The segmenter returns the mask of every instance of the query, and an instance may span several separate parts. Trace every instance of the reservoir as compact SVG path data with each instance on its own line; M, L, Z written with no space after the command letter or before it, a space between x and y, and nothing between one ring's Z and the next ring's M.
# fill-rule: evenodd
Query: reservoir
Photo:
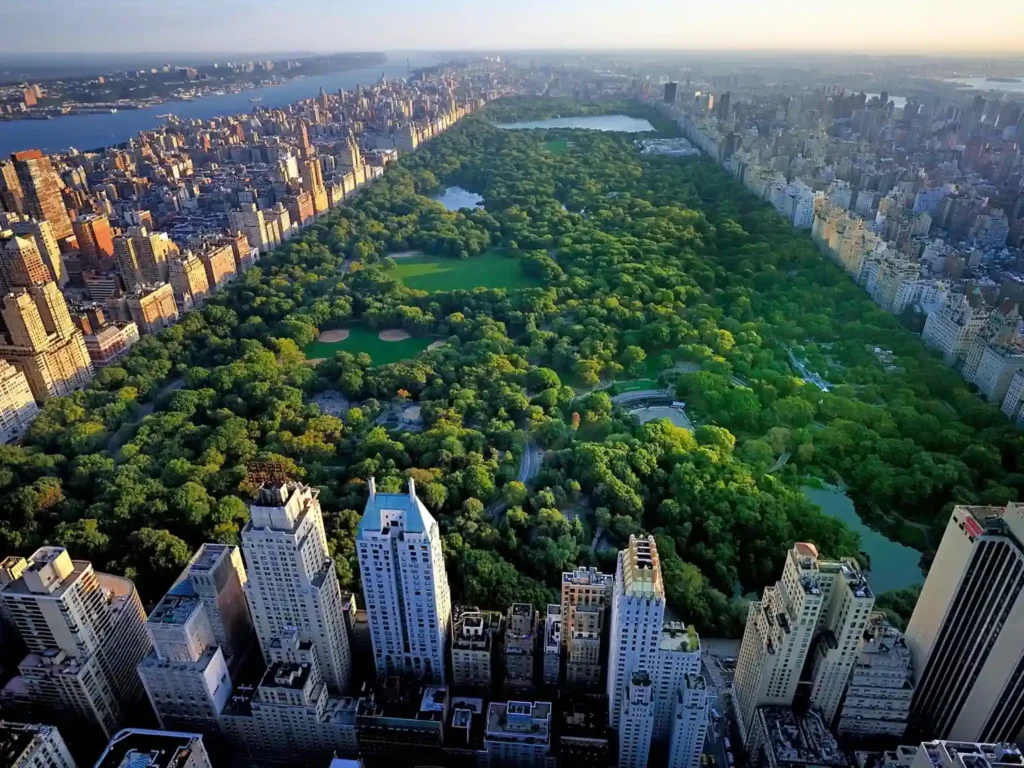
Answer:
M500 123L496 124L499 129L518 130L554 128L582 129L615 132L636 133L651 132L655 130L653 126L648 120L630 117L624 114L560 118L553 118L544 120L507 123Z
M431 199L441 202L448 211L457 211L463 208L477 209L475 208L483 209L484 198L478 194L469 191L459 186L453 186L445 189L443 193L431 196Z
M876 596L882 592L922 584L925 578L919 566L920 552L914 549L892 541L866 525L858 515L851 499L839 490L805 487L801 490L809 500L818 506L828 515L839 519L860 536L862 550L870 557L871 569L866 577Z
M50 120L24 120L0 121L0 157L6 157L13 152L34 148L50 153L74 147L82 151L96 149L125 142L142 131L155 129L167 121L156 116L169 113L183 119L209 119L221 116L252 112L255 107L283 108L299 100L317 96L321 87L328 93L377 83L383 76L388 79L406 78L409 74L404 56L399 64L396 56L394 64L295 78L279 85L216 96L206 96L190 101L168 101L152 107L134 110L122 109L115 113L80 115L56 117ZM412 58L408 65L413 69L437 64L441 57L422 54Z

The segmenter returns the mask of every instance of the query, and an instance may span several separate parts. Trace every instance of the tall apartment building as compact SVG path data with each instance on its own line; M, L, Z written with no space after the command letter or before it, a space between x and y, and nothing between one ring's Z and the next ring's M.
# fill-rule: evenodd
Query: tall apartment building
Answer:
M19 674L7 683L0 697L9 702L49 708L79 719L109 738L126 719L132 716L142 700L142 687L134 668L151 647L145 631L145 613L132 581L124 578L95 572L89 562L72 560L62 547L42 547L29 558L7 557L0 566L0 597L5 615L16 629L28 652L18 666Z
M258 499L250 508L250 520L242 532L243 551L248 568L248 580L245 586L258 639L266 661L273 662L273 648L293 629L297 631L299 639L314 648L317 665L328 688L340 693L347 690L351 676L351 656L342 611L342 599L333 560L329 555L317 490L298 483L266 484L260 489Z
M57 728L50 725L19 723L0 720L0 752L5 768L76 768L76 764Z
M751 603L737 664L733 687L733 701L741 734L748 740L756 708L768 705L791 707L806 661L812 659L810 702L822 710L826 723L833 719L859 649L860 640L875 598L855 563L850 560L832 562L821 559L814 544L799 542L788 553L782 577L776 584L765 589L762 600Z
M205 544L150 615L146 626L153 648L138 666L138 672L162 728L192 729L208 733L220 731L220 716L232 693L231 672L239 666L253 639L253 630L244 594L246 576L239 548L222 544Z
M63 296L55 283L47 282L8 294L0 302L0 316L3 320L4 332L0 339L0 357L25 374L35 399L41 402L53 396L67 395L84 386L93 378L93 367L81 332L72 321Z
M503 618L501 613L496 611L482 611L475 607L456 606L453 611L452 669L453 684L457 687L464 687L490 690L494 680L494 658L503 627Z
M115 254L113 236L108 217L97 214L86 214L78 217L72 223L74 233L86 268L94 270L105 270L113 267Z
M177 250L166 233L151 233L144 227L132 227L124 234L113 239L115 260L120 274L128 290L135 290L145 285L162 283L168 281L168 256Z
M985 325L989 314L984 308L974 306L965 294L954 294L949 296L942 307L928 316L922 334L922 341L928 346L941 352L947 365L951 365L964 356L972 342Z
M438 524L416 495L414 482L410 477L408 493L376 493L374 478L370 478L368 501L358 528L356 543L378 678L398 674L441 683L446 679L446 658L451 628L451 602Z
M565 646L566 666L566 682L570 687L598 689L602 682L601 654L607 607L612 598L615 579L614 575L599 573L594 567L563 573L561 591L562 625L562 638Z
M996 742L1014 740L1024 726L1024 530L1024 505L1010 504L1006 507L957 506L953 511L905 634L918 680L911 707L911 733L968 741Z
M1014 377L1017 373L1024 370L1024 345L1008 346L988 344L984 347L975 375L972 380L980 392L989 402L1001 404L1008 392Z
M137 325L131 321L126 322L108 323L101 326L84 336L85 345L93 365L97 368L112 364L126 356L132 347L140 338Z
M138 729L126 729L115 734L93 768L213 768L200 735L195 733Z
M906 731L914 689L914 673L911 653L901 632L888 624L882 613L872 613L864 632L864 642L856 658L837 725L837 733L842 736L864 738L884 736L901 738Z
M542 684L557 686L560 680L562 640L561 636L563 627L561 610L561 606L557 604L548 604L546 611L544 625L542 656Z
M35 245L49 274L48 279L52 280L62 287L67 284L69 277L63 263L59 246L51 225L48 221L22 217L21 221L11 221L10 227L14 234L32 241Z
M642 539L631 535L627 548L619 552L611 605L608 668L606 692L609 700L609 724L614 728L618 726L629 684L635 673L642 671L649 675L656 668L658 647L660 643L665 605L665 594L655 540L652 535ZM652 727L654 713L652 704Z
M539 614L530 603L513 603L507 611L504 645L505 687L510 692L531 690L535 683L536 652L539 640Z
M618 719L618 729L619 747L617 764L619 768L647 768L654 722L654 687L650 676L646 671L638 670L631 673L623 701L623 708Z
M51 280L51 275L43 261L35 242L29 239L16 236L11 230L0 231L0 287L5 292L21 287L25 288Z
M44 220L50 223L55 237L59 240L73 235L71 223L61 195L59 179L51 164L50 159L39 150L28 150L21 152L13 153L11 157L23 195L23 212L38 220Z
M653 672L655 689L655 719L652 739L656 743L668 743L672 736L677 694L686 687L687 680L701 673L701 649L699 637L694 628L681 622L664 622L662 629Z
M675 691L672 697L672 712L671 735L669 749L668 768L697 768L701 763L701 757L707 732L710 705L708 699L706 682L702 676L695 674L686 676L683 687Z
M1008 387L1001 406L1003 413L1011 420L1016 422L1020 419L1022 412L1022 404L1024 404L1024 370L1016 372Z
M543 701L491 702L488 707L484 743L488 764L494 766L515 766L519 768L546 768L550 764L552 752L551 703Z
M179 314L172 287L168 282L150 285L144 285L122 299L127 310L128 318L136 324L141 335L154 334L175 324L179 318Z
M798 715L790 707L776 706L765 706L756 708L746 745L752 764L769 768L805 768L810 765L819 768L850 768L850 764L818 712L812 710L805 715Z
M201 252L200 258L205 268L208 284L211 290L217 290L236 276L237 271L234 252L231 245L218 245Z
M172 287L176 301L183 311L195 308L201 307L211 292L206 266L200 258L192 253L186 252L180 259L172 259L169 263L169 281Z
M320 162L318 158L312 157L301 162L300 168L303 188L310 195L315 214L318 216L328 210L328 199Z
M24 196L14 163L0 160L0 207L11 213L23 214L25 211Z
M5 444L17 440L25 434L39 412L26 377L23 372L16 369L5 360L0 359L0 444Z
M229 227L233 230L238 230L245 234L248 242L262 253L267 253L281 243L281 234L268 229L264 211L257 209L256 205L252 203L241 204L240 210L228 212Z

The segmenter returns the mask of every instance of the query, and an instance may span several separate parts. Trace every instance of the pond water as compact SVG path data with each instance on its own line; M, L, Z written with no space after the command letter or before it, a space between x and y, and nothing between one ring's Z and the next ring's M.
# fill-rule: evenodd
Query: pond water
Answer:
M871 570L867 575L868 581L876 595L885 591L904 588L924 583L924 576L919 567L920 552L914 549L890 540L880 533L868 527L858 515L851 499L843 492L833 489L822 489L803 487L803 493L811 502L817 505L827 514L843 521L861 537L861 549L870 556Z
M635 118L620 114L609 115L557 118L535 121L531 121L496 124L498 128L513 130L520 130L550 128L587 129L593 130L630 133L651 132L655 130L653 125L646 119Z
M459 186L453 186L445 189L443 193L434 195L430 198L442 203L448 211L457 211L463 208L484 208L484 198Z

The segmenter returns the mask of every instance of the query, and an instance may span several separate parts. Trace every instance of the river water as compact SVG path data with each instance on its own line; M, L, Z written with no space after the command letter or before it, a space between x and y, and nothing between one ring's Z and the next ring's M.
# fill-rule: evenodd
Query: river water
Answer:
M860 518L851 499L839 490L804 487L803 491L806 497L830 516L840 519L860 536L862 550L870 557L871 569L866 578L876 595L885 591L904 588L924 583L924 576L919 566L921 553L914 549L892 541L880 533L868 527Z
M554 118L537 121L528 121L508 123L496 123L498 128L513 130L519 130L553 128L586 129L603 131L632 133L651 132L655 130L653 126L648 120L631 117L619 114L609 115L560 118Z
M153 129L167 121L156 116L171 113L183 119L208 119L220 116L251 112L255 106L281 108L301 99L315 97L322 86L328 92L375 84L383 76L390 80L409 76L404 56L401 62L382 66L337 72L306 78L295 78L280 85L200 98L193 101L170 101L148 108L136 110L120 110L116 113L56 117L50 120L20 120L0 122L0 158L24 149L37 148L49 152L60 151L72 146L80 150L96 149L126 141L142 131ZM431 66L440 62L442 57L420 54L408 60L411 68ZM258 103L251 103L252 98L261 98Z

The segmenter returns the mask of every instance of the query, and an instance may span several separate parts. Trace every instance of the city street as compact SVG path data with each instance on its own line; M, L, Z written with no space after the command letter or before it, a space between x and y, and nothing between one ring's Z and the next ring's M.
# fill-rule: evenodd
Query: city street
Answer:
M727 639L702 638L702 670L708 686L709 704L712 711L703 752L707 759L707 768L729 768L727 752L732 751L735 760L739 758L735 743L731 743L732 749L728 750L725 746L725 739L730 736L731 708L729 700L729 692L733 679L735 659L740 647L740 640ZM718 718L714 717L714 712L718 712Z

